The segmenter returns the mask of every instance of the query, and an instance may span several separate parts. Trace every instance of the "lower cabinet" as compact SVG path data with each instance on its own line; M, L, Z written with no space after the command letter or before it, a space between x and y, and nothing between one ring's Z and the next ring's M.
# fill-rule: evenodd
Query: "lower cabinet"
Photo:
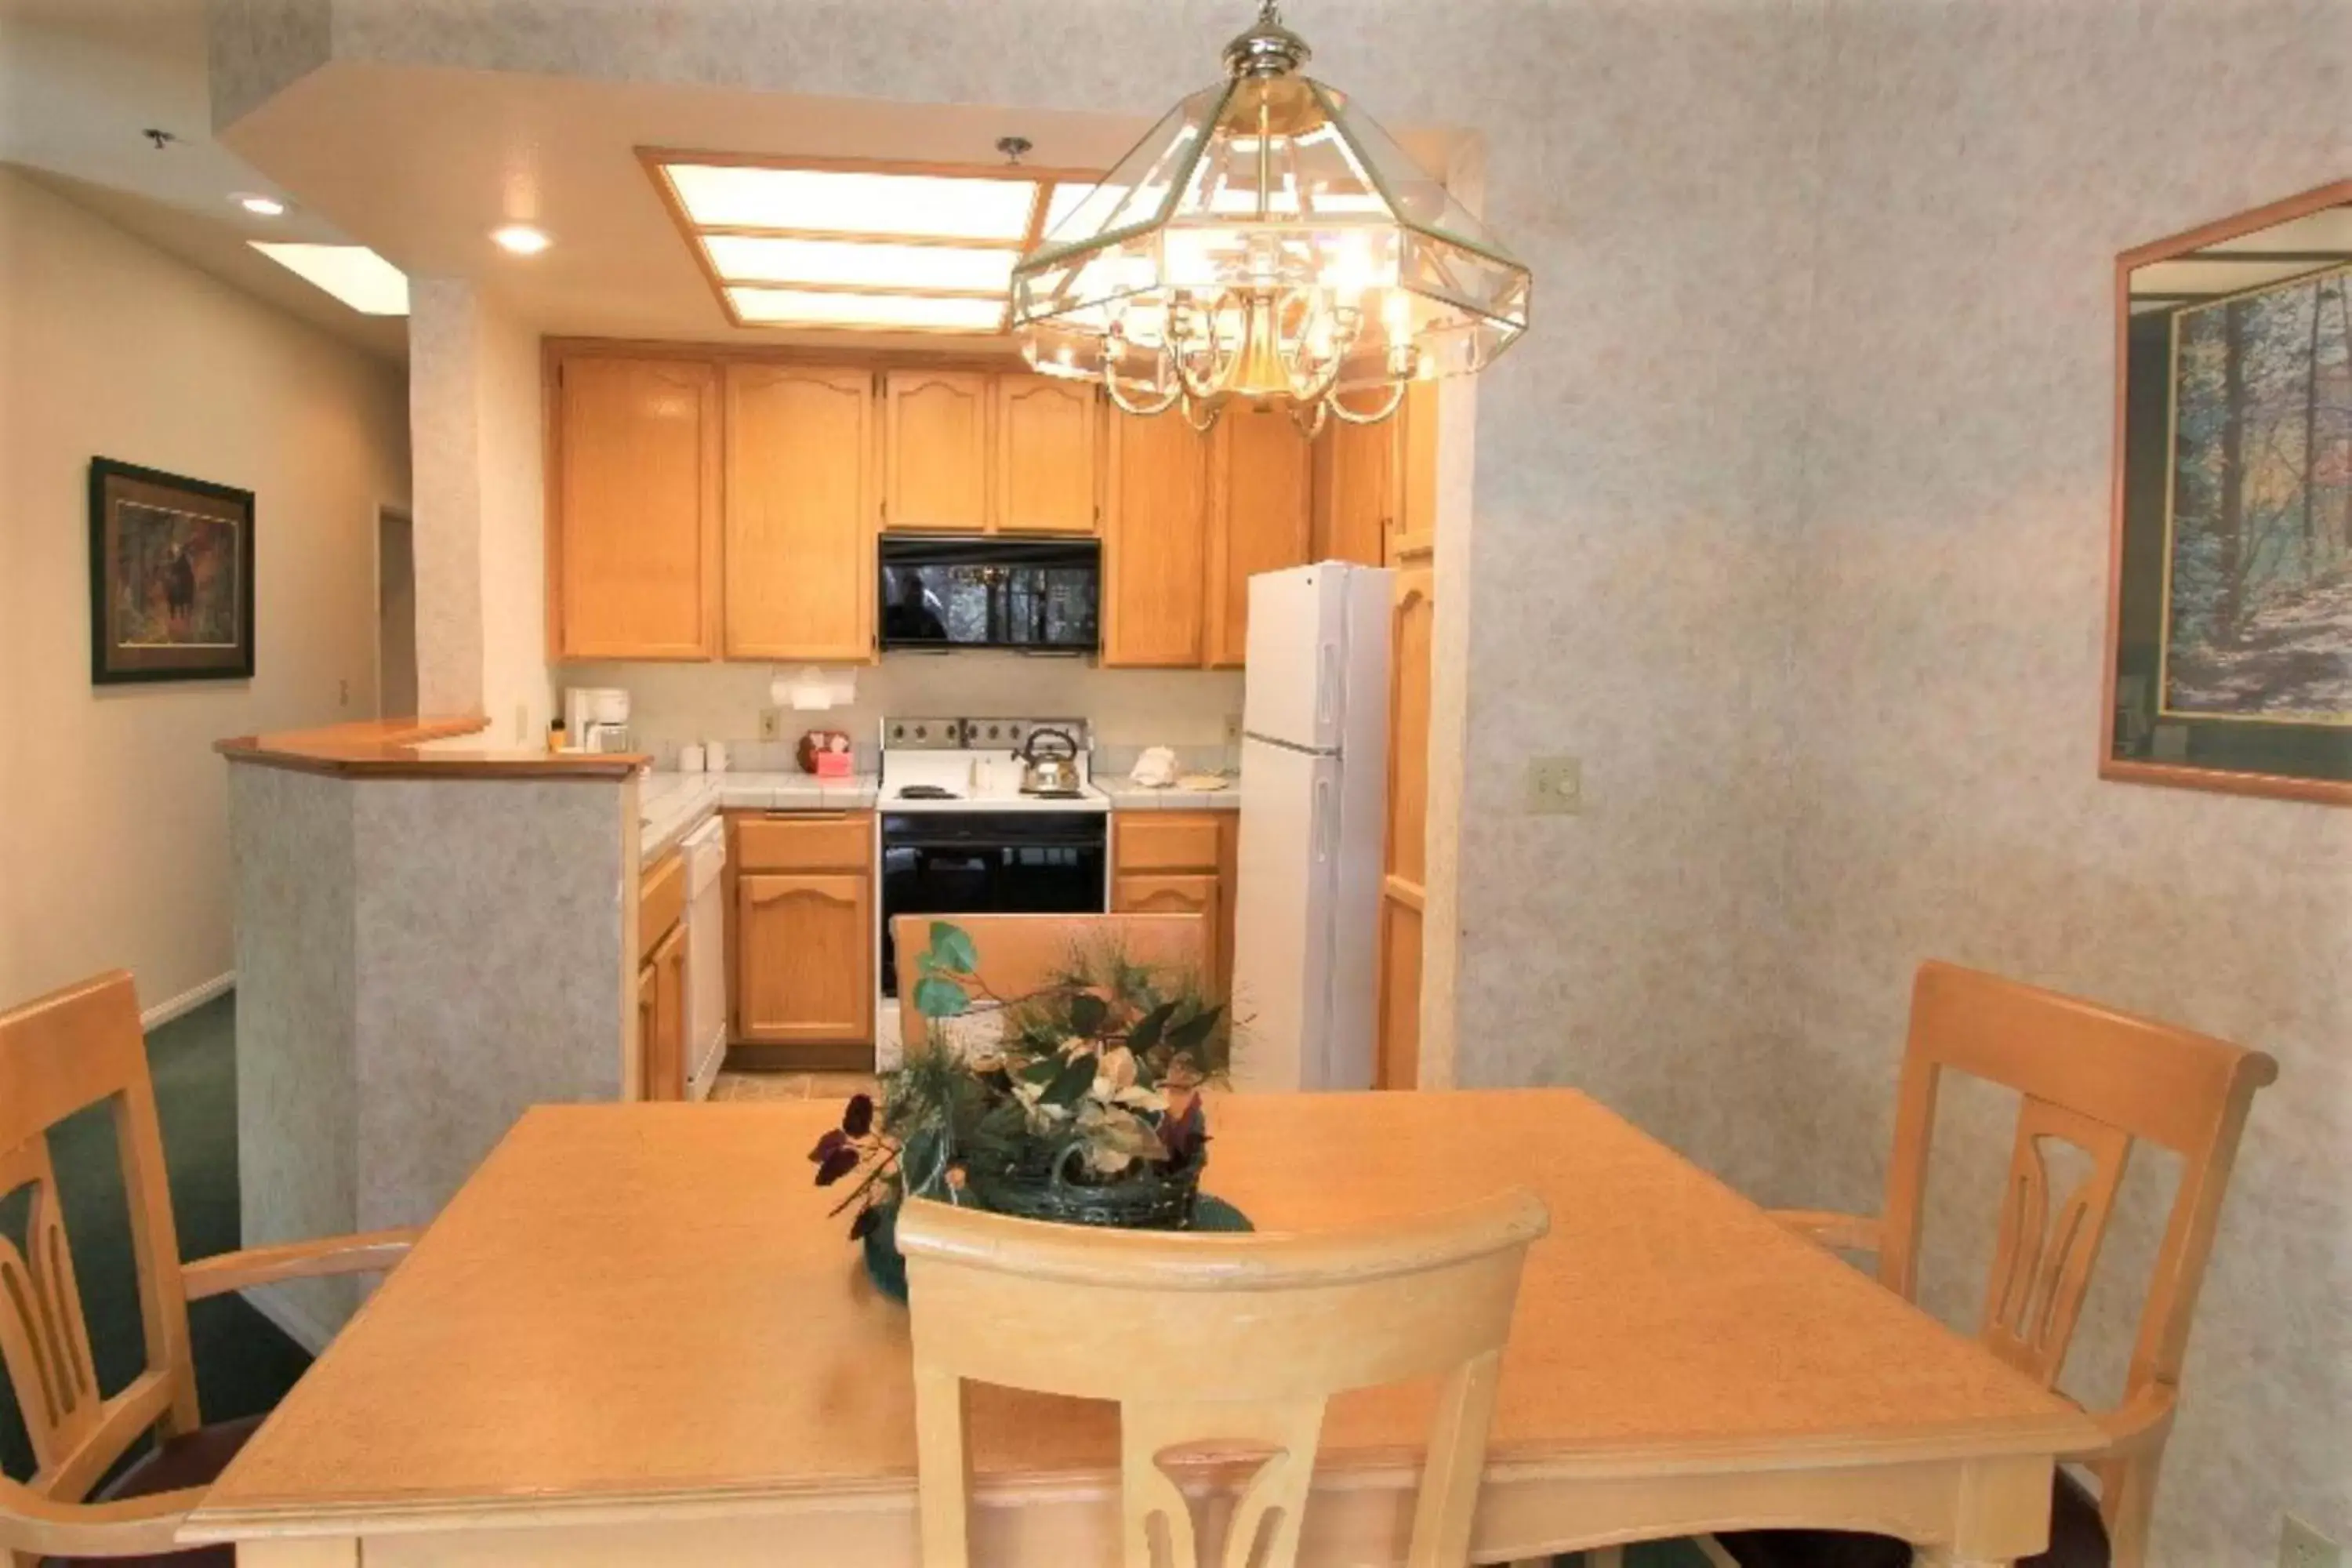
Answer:
M688 1066L687 1043L686 928L683 922L684 875L679 858L673 853L648 868L641 879L639 908L639 969L637 985L639 1099L679 1100L684 1098Z
M877 992L872 820L869 813L747 814L730 814L730 1039L744 1047L796 1048L767 1053L809 1068L870 1064Z
M1114 815L1111 909L1118 913L1200 913L1207 918L1211 961L1204 985L1213 994L1223 996L1229 984L1232 969L1234 915L1234 864L1239 816L1233 810L1178 812L1154 810Z

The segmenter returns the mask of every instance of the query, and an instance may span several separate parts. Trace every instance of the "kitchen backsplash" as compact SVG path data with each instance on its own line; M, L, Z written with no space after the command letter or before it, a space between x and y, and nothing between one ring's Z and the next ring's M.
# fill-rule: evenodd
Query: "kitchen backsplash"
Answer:
M666 767L686 742L725 741L734 767L788 766L793 743L807 729L841 729L856 742L861 766L870 766L879 721L887 714L1073 716L1087 719L1103 764L1123 771L1147 744L1171 745L1188 767L1231 765L1228 722L1237 724L1244 702L1242 672L1103 668L1083 659L961 650L947 655L894 653L856 671L855 702L821 711L783 710L773 758L761 748L761 717L770 706L770 682L778 667L762 664L585 663L557 667L558 690L566 686L616 686L631 692L634 740Z

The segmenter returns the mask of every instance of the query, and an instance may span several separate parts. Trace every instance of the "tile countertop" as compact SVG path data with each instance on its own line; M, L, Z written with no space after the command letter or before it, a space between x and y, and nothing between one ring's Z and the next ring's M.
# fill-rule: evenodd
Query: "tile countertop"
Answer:
M649 862L669 850L703 821L720 808L774 810L861 810L875 805L878 780L867 773L844 780L822 780L802 773L730 772L719 773L683 773L651 771L640 780L641 861Z
M1152 787L1139 784L1125 777L1107 777L1097 774L1091 781L1095 788L1108 797L1114 811L1151 810L1237 810L1241 805L1239 779L1229 778L1226 788L1215 791L1198 791L1174 787Z

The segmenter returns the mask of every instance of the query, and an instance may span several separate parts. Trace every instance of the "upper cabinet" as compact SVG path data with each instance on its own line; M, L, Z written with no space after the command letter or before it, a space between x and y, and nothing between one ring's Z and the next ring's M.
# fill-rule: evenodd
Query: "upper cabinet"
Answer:
M993 408L995 430L992 526L1002 531L1089 534L1096 531L1099 521L1098 461L1100 398L1090 384L1041 375L1010 374L994 377Z
M895 370L884 374L885 459L884 528L895 531L929 530L962 533L986 532L991 517L990 439L992 376L974 372Z
M1214 427L1211 451L1211 502L1203 662L1210 668L1241 668L1246 652L1248 577L1302 564L1310 559L1311 448L1285 410L1236 405L1226 410Z
M1103 663L1107 666L1197 668L1203 662L1208 521L1207 492L1209 443L1175 413L1146 418L1115 415L1109 419L1107 500L1102 569Z
M1313 554L1317 560L1339 560L1376 565L1385 563L1387 542L1400 515L1402 416L1375 424L1360 426L1332 419L1314 445Z
M838 662L866 660L873 647L876 496L872 475L876 411L870 370L743 362L726 366L725 652L728 658Z
M716 654L719 625L721 420L719 375L715 365L684 360L582 354L565 358L555 366L552 500L561 525L549 531L551 639L559 658L703 659Z

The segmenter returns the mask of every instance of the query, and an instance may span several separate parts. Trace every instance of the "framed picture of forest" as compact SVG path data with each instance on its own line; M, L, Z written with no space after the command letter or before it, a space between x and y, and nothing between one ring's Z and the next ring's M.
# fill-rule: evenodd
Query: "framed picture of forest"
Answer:
M89 471L92 681L100 684L251 678L255 668L254 501L253 492L95 457Z
M2118 400L2110 655L2101 772L2107 777L2352 804L2352 179L2128 253L2117 263Z

